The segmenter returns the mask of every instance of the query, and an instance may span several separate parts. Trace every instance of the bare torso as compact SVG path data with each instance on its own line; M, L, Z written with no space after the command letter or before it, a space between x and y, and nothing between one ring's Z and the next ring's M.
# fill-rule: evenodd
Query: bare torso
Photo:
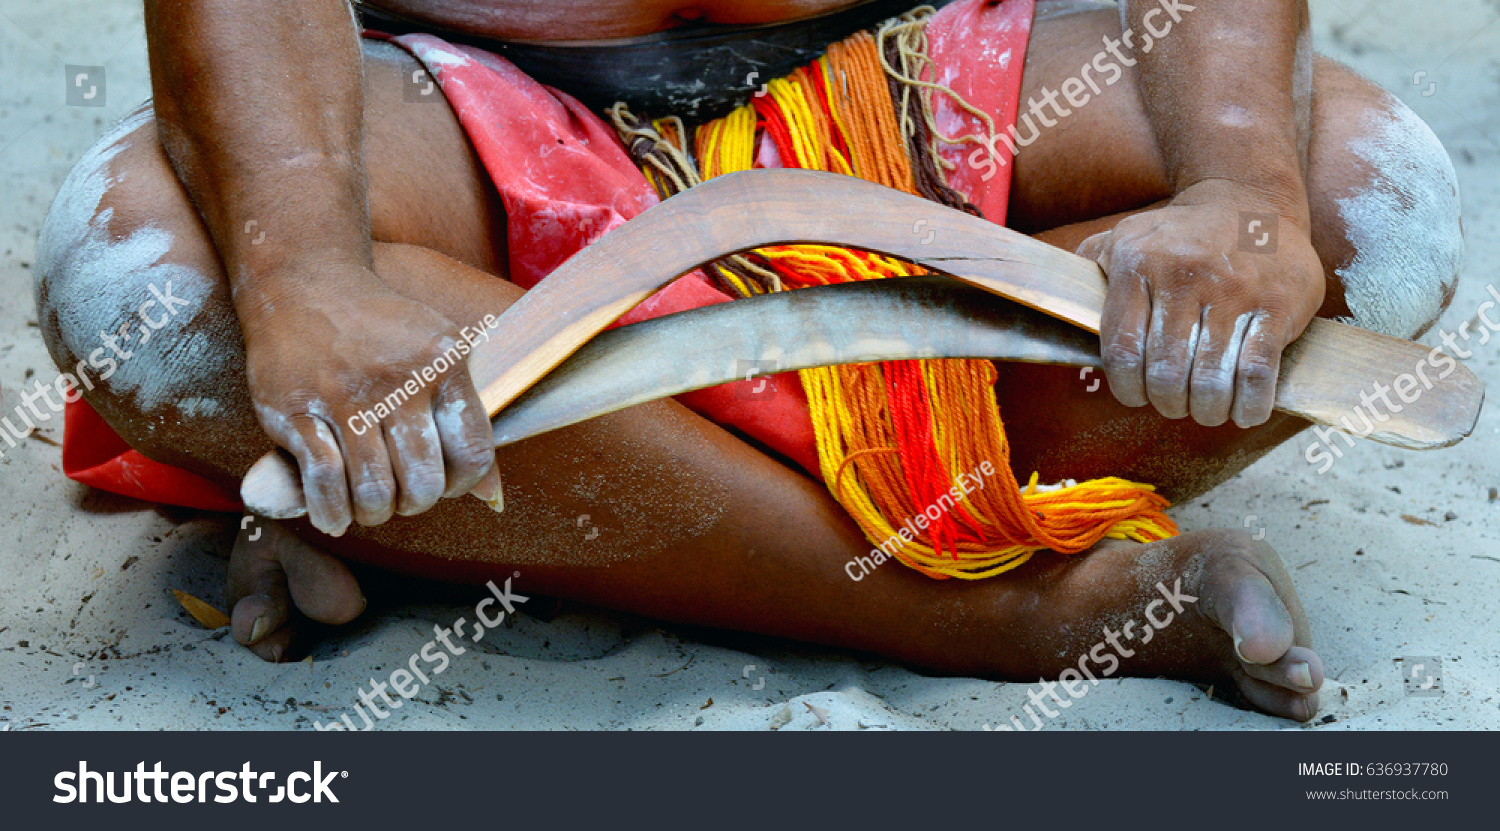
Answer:
M410 18L497 39L543 41L604 39L640 36L696 21L734 25L766 24L814 16L857 4L848 0L375 0L367 3Z

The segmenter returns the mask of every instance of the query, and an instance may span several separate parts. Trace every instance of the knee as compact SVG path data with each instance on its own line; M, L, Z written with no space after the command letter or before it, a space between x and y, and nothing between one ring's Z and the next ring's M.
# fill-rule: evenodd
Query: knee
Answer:
M197 222L160 150L150 109L144 107L117 125L81 158L63 183L48 212L38 243L34 290L41 335L56 366L111 423L118 423L125 412L167 417L185 415L187 409L212 409L213 403L201 397L195 401L187 388L212 389L230 370L231 353L216 347L227 302L215 303L216 275L203 266L203 255L180 243L184 226Z
M1428 125L1400 100L1364 81L1369 88L1361 102L1345 111L1345 126L1338 129L1333 152L1342 152L1348 163L1348 178L1331 202L1347 248L1334 272L1343 288L1350 323L1401 338L1415 338L1434 325L1454 295L1464 251L1457 177L1447 151Z

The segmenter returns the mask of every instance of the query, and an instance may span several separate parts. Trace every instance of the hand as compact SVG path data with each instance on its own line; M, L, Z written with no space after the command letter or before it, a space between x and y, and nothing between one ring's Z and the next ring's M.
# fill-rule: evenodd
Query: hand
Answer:
M436 371L439 358L459 344L459 327L429 307L391 291L373 272L356 265L338 263L295 276L278 275L275 284L297 289L265 297L242 318L247 350L249 388L260 422L271 438L297 458L311 523L326 534L341 535L353 520L367 526L382 523L394 514L413 515L429 509L441 496L456 497L472 490L489 501L497 495L499 483L488 419L463 361L423 382L423 370Z
M1298 337L1322 304L1326 278L1307 229L1256 194L1219 181L1184 190L1169 206L1128 217L1110 231L1090 237L1079 246L1078 254L1098 261L1109 279L1101 326L1102 359L1110 387L1119 401L1132 408L1151 404L1166 418L1192 417L1199 424L1216 427L1232 417L1241 428L1263 424L1272 414L1282 350ZM1241 212L1277 214L1274 242L1262 249L1240 243Z

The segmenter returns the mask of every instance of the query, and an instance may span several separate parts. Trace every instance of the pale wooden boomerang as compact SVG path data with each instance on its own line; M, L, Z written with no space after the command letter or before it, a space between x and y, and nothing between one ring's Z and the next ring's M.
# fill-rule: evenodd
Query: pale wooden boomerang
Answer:
M504 312L491 339L474 347L467 364L488 413L494 417L631 308L680 275L728 254L770 245L817 243L869 250L902 258L1024 305L1097 336L1105 292L1104 274L1096 263L976 217L853 177L802 170L757 170L718 177L659 204L578 253ZM1011 357L1011 351L1047 350L1015 338L985 341L996 354L972 354L961 332L940 344L932 338L909 340L901 324L902 302L879 302L879 292L820 291L820 299L759 308L778 294L720 305L701 339L733 331L746 340L744 361L782 350L781 369L849 362L927 357ZM1364 405L1359 393L1412 370L1425 360L1430 348L1327 320L1313 319L1301 337L1283 352L1275 408L1330 427ZM695 377L688 388L671 378L670 363L681 364L696 342L661 334L709 310L694 310L656 320L633 354L658 351L669 364L668 372L626 362L614 371L639 374L615 407L583 396L513 435L502 417L495 436L504 443L647 400L741 378L742 369L723 366L722 355L678 374ZM1461 363L1451 375L1389 417L1367 438L1400 447L1424 449L1453 445L1473 431L1483 399L1483 383ZM272 452L248 471L241 492L249 509L274 519L304 514L299 475L287 455ZM623 348L636 324L569 366L546 389L563 388L571 373L584 373L606 347ZM851 325L860 331L842 337L882 344L879 349L828 350ZM977 332L985 326L949 303L951 325ZM805 328L808 307L827 302L820 329ZM1061 329L1034 329L1040 338L1061 338ZM1098 366L1096 340L1086 365ZM1076 355L1064 360L1040 362L1086 363Z

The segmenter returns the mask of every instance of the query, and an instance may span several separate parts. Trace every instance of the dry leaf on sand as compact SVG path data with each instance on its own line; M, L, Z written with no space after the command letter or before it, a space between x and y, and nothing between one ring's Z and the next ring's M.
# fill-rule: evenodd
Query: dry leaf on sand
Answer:
M218 629L230 625L230 618L209 604L185 592L173 589L173 593L178 601L190 615L208 629Z

